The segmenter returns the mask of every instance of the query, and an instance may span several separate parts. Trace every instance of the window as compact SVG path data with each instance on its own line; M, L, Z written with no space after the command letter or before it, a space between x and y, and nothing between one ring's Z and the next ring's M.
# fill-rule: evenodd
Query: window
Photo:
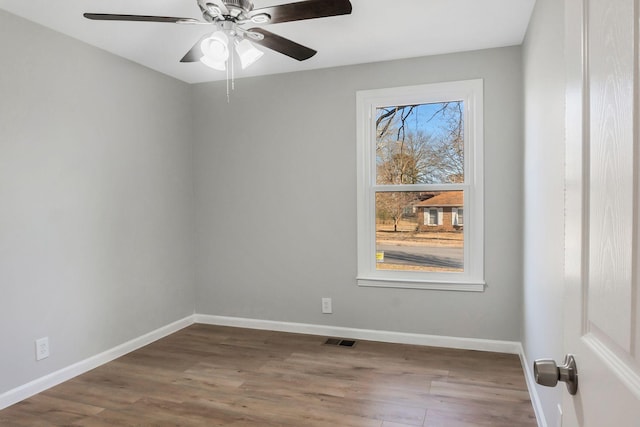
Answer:
M443 213L442 209L432 208L427 211L425 211L425 216L424 214L425 221L425 225L436 226L441 225L442 223Z
M461 208L453 208L452 213L452 225L461 227L464 224L463 219L463 208L459 207Z
M358 285L377 286L482 291L484 287L483 222L483 80L464 81L357 92L358 151ZM468 224L464 225L464 211L468 213Z

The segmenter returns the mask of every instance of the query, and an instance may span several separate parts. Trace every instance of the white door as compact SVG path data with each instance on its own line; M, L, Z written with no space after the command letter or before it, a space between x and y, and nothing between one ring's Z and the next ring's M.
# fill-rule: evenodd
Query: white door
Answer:
M639 0L565 0L567 79L567 139L566 143L565 256L566 279L565 348L576 357L579 384L577 396L563 395L563 427L585 426L602 427L640 426L640 246L640 176L638 56L638 34Z

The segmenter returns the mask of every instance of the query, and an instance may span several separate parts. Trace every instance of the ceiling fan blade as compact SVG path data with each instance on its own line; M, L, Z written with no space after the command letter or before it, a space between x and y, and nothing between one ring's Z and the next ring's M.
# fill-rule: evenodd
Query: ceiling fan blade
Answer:
M258 40L252 37L251 40L254 43L273 50L300 61L308 59L315 55L317 51L270 32L261 28L258 27L247 30L249 32L258 33L264 36L264 39Z
M201 44L204 39L211 36L211 34L204 34L184 56L180 61L184 63L195 62L199 62L203 55L201 48Z
M159 16L132 15L116 14L90 13L84 13L83 16L88 19L95 20L118 21L137 21L152 22L175 23L201 23L198 20L191 18L167 17Z
M352 13L352 6L349 0L308 0L299 2L273 6L259 9L255 9L249 14L249 18L256 15L267 14L271 17L269 23L277 23L343 15Z

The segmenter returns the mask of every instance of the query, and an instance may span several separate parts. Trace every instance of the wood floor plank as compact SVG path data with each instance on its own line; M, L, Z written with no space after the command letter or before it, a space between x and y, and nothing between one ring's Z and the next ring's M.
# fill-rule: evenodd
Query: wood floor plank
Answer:
M516 403L529 400L529 393L525 390L514 390L509 388L505 388L500 385L488 386L484 386L436 381L431 382L431 394L438 396L446 396L474 400L481 400L511 402Z
M326 337L204 325L193 325L0 412L0 425L12 427L33 426L134 426L329 427L341 426L372 427L444 426L449 427L484 426L537 426L518 357L504 354L360 341L353 347L325 345Z

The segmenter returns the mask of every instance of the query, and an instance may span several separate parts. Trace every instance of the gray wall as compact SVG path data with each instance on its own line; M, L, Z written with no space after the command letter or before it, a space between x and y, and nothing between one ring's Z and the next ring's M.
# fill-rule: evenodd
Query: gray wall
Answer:
M563 359L564 195L564 121L565 117L564 20L564 1L550 0L537 0L536 5L523 48L525 99L525 128L524 275L523 345L529 363L538 358ZM557 405L562 399L562 387L551 388L537 387L549 427L556 425Z
M0 393L99 353L195 312L259 319L487 339L519 340L522 327L522 238L523 96L521 48L515 47L238 80L227 105L224 82L187 85L0 11L0 313ZM360 90L474 78L485 79L485 255L487 291L478 293L361 288L356 285L356 197L355 92ZM51 358L35 363L34 339L44 336L51 338ZM333 297L334 315L320 314L320 297Z
M521 48L512 47L490 50L238 80L227 105L225 82L200 84L194 86L197 255L197 292L196 313L462 337L507 340L520 340L522 300L522 200L523 177L522 110L523 101ZM474 78L485 79L485 246L487 291L477 293L365 288L356 286L356 136L355 93L360 90ZM321 297L333 297L334 315L321 315Z
M0 11L0 393L106 350L193 313L193 196L190 103L189 86ZM51 357L35 363L34 339L45 336L50 338Z

